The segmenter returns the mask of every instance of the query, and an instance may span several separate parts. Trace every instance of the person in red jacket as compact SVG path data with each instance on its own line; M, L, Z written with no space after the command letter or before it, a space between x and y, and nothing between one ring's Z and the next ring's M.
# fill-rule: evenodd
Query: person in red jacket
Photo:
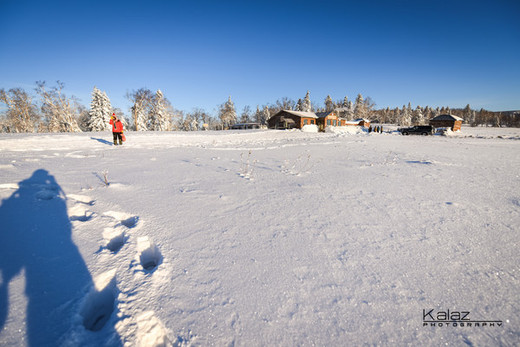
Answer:
M110 124L112 125L113 139L114 145L118 145L118 141L120 146L123 144L122 137L123 129L123 125L121 121L120 121L117 117L114 112L110 120Z

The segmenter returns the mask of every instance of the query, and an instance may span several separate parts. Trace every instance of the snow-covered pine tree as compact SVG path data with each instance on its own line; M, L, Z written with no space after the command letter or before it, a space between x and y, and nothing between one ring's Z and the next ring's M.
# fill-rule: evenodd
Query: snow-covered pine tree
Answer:
M295 111L302 111L302 99L298 99L298 100L295 107Z
M474 110L472 110L469 123L470 123L471 126L474 127L476 126L476 111Z
M310 93L311 92L307 91L306 95L303 101L302 100L301 111L306 112L311 112L312 110L312 106L310 98Z
M262 121L262 112L257 104L256 110L254 116L255 122L260 123L262 124L261 119Z
M413 112L412 123L415 124L419 125L423 125L425 124L425 120L422 108L419 106L417 106L415 110Z
M171 128L171 124L169 115L167 111L166 100L161 90L157 90L152 102L149 115L149 122L148 129L154 131L169 131Z
M347 108L347 118L348 120L352 120L354 117L355 112L354 111L354 105L352 101L348 101Z
M427 121L432 118L431 115L432 115L432 111L430 106L426 106L424 110L424 117L425 121Z
M391 111L389 107L387 107L384 112L384 114L383 118L382 123L389 123L389 122Z
M105 91L102 92L103 106L103 114L105 115L107 123L109 124L109 120L111 116L114 111L113 106L112 108L111 102L108 96Z
M330 112L334 110L334 103L330 95L327 95L324 102L325 106L325 110L326 112Z
M358 95L355 102L354 109L354 113L356 118L365 118L367 115L367 110L365 102L363 96L360 94L358 94Z
M236 123L237 119L237 115L235 109L234 103L232 101L230 96L229 95L228 101L223 104L220 106L219 115L222 125L224 129L228 128L232 125Z
M265 106L265 107L262 114L263 123L261 124L267 124L267 123L271 116L269 110L268 106Z
M398 107L397 107L392 111L391 116L390 123L395 124L399 124L400 115L400 111Z
M346 96L345 96L342 102L341 107L343 108L347 108L349 103L348 97Z
M401 112L399 119L399 125L404 126L410 126L412 121L412 117L411 106L409 102L408 107L404 105L403 104L403 109Z
M111 129L109 123L112 112L112 108L108 97L105 92L103 92L96 87L94 87L92 94L91 107L89 113L89 123L88 127L89 131L103 131Z
M475 115L471 108L469 104L466 104L468 105L464 108L463 115L464 121L472 126L476 125L475 124Z
M87 127L88 131L98 131L101 129L97 129L99 123L100 123L99 119L102 119L102 111L100 91L95 85L91 94L91 98L90 109L88 115L88 123Z

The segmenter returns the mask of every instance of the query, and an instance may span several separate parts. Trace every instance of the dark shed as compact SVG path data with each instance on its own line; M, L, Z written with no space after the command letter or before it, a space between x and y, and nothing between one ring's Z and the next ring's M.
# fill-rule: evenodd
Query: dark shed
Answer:
M269 129L291 129L296 128L301 129L305 125L315 124L318 118L315 113L311 112L304 112L288 110L282 110L271 117L267 122Z
M434 127L437 128L451 128L452 131L456 131L461 129L461 127L463 119L459 117L452 115L447 114L443 114L430 119L429 124Z

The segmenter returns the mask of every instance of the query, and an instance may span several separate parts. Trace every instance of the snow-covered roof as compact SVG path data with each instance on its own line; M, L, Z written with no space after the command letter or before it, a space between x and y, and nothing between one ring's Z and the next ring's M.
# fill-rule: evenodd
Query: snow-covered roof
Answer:
M444 115L440 115L433 118L430 120L434 120L445 121L445 120L452 121L463 121L463 119L459 117L452 115L446 114L442 114Z
M360 119L350 120L346 121L345 124L350 125L357 125L362 122L369 123L370 121L366 119L362 118L358 118Z
M318 112L316 113L317 117L322 118L324 118L328 116L335 111L329 111L327 112Z
M313 118L318 118L317 115L313 112L306 112L287 110L283 110L283 111L300 117Z

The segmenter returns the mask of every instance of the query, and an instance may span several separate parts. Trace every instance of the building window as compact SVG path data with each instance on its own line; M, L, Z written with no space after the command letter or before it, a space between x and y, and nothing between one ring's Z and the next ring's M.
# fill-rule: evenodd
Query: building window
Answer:
M311 123L311 124L315 124L314 120L312 118Z
M333 122L333 126L336 126L337 124L335 119Z

